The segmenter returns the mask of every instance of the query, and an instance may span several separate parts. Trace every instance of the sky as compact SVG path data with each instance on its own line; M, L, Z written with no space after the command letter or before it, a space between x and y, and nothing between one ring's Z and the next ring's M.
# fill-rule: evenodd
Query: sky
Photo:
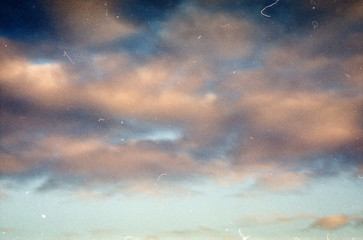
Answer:
M231 240L363 240L363 0L180 0L176 1L112 0L59 1L55 0L4 0L0 8L0 239L9 240Z

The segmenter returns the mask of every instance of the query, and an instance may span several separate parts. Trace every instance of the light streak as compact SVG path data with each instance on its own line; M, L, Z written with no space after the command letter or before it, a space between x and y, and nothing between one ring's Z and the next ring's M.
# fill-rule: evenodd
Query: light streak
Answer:
M241 233L241 229L237 230L239 231L239 233L243 240L246 240L251 237L249 236L245 236Z
M65 50L63 56L66 56L68 58L71 63L73 63L72 59L70 57L66 52Z
M158 178L158 183L159 181L162 176L166 176L168 174L165 173L161 173L163 174L160 174Z
M267 6L261 10L261 14L266 17L270 17L272 16L263 13L264 10L270 7L271 7L279 2L281 0L278 0L272 4Z

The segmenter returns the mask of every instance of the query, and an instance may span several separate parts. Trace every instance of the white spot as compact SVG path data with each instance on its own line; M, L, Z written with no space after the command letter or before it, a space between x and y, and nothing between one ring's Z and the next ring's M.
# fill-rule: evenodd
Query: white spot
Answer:
M233 71L233 74L237 73L235 72L237 71Z
M99 117L98 122L104 121L106 119L100 118Z
M230 28L230 24L226 24L224 25L220 25L221 27L226 28Z
M7 44L6 44L3 46L7 47Z
M315 30L318 26L318 22L316 21L312 21L312 24Z
M216 100L217 98L216 94L210 93L209 93L205 95L204 98L206 102L212 102Z
M45 216L47 215L43 214L40 216L45 219L47 217Z

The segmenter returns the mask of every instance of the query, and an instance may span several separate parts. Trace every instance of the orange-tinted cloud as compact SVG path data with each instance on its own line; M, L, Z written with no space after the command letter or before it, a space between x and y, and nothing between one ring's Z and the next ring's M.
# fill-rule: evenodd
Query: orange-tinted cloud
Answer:
M287 173L267 174L264 176L259 177L257 180L256 186L265 190L274 192L285 191L301 190L302 188L306 186L307 182L308 182L309 176L302 174L291 172L285 172Z
M323 228L321 229L334 230L340 228L350 223L350 221L348 217L343 215L333 215L331 216L325 217L317 220L313 225L316 227Z
M344 58L314 53L321 43L326 40L325 36L302 37L295 41L293 36L282 37L287 44L260 45L262 35L256 30L265 28L252 20L224 12L217 13L196 7L182 5L173 16L166 17L156 36L171 49L160 55L151 56L143 61L138 61L129 54L118 52L109 53L97 52L89 56L88 62L95 74L86 75L81 65L69 63L66 58L46 63L36 63L28 57L23 45L5 39L7 46L0 54L0 85L8 97L39 111L39 115L29 110L27 118L23 118L11 111L11 105L1 116L5 126L11 126L0 142L7 151L0 156L1 172L11 175L24 173L36 167L55 170L59 173L92 176L104 180L114 179L149 178L165 171L182 179L199 176L210 178L223 183L243 181L248 178L256 178L256 186L273 191L288 191L298 189L308 183L315 169L309 169L311 174L303 175L298 167L305 167L319 155L330 156L340 151L351 150L358 155L362 153L360 140L363 134L361 125L363 97L359 91L361 84L360 53ZM85 39L85 46L104 44L128 36L136 31L136 27L125 20L116 19L104 4L89 2L96 5L87 13L87 3L77 2L62 5L55 13L68 16L62 22L64 28L75 33L73 41ZM168 147L157 147L130 140L139 133L124 126L107 125L107 120L122 119L137 121L139 125L158 124L164 128L178 128L181 135L165 143ZM71 108L81 112L88 121L95 119L107 119L79 134L78 129L84 125L78 114L71 122L64 116ZM116 131L128 133L129 139L123 144L116 144L105 137ZM246 60L254 56L257 63L249 65ZM243 62L234 65L229 63L237 59ZM356 165L361 160L351 160L350 164ZM143 188L134 191L148 191ZM95 21L100 23L93 28Z

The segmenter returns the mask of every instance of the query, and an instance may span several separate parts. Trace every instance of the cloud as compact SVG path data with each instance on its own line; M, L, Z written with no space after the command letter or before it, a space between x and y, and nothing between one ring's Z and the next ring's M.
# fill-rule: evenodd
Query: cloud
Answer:
M343 215L333 215L331 216L330 216L318 219L313 225L314 226L323 229L329 230L333 230L338 229L350 223L350 221L348 217Z
M161 171L165 171L172 175L194 174L199 171L196 163L186 156L179 154L169 154L154 148L137 143L130 143L123 145L109 145L101 139L94 138L86 139L78 139L61 136L55 136L38 139L32 143L27 143L28 149L20 150L18 140L12 141L11 137L2 142L10 149L18 151L17 158L10 161L4 156L1 157L3 164L7 163L10 167L16 164L20 164L24 163L27 169L16 169L19 171L28 171L40 164L45 165L49 163L51 168L60 173L65 173L88 176L93 176L97 178L113 179L126 178L132 178L135 174L138 176L151 177L158 176ZM14 163L10 166L9 162Z
M301 190L304 186L305 187L309 178L307 175L291 172L285 172L287 173L273 174L267 175L259 177L257 180L256 187L264 190L276 192L285 191Z
M174 230L167 233L167 235L173 235L177 237L185 238L198 236L218 238L227 239L235 239L235 237L229 233L227 232L221 232L217 230L208 227L202 226L197 227L199 228L192 229Z
M12 233L18 231L14 228L6 227L0 227L0 234L5 234Z
M350 58L344 63L345 77L345 81L360 89L362 89L363 87L363 81L361 80L363 76L363 68L362 68L360 63L363 61L363 56L361 55L357 55Z
M84 47L88 45L103 44L108 43L112 41L121 39L133 34L137 31L135 26L130 22L126 20L119 14L113 13L112 2L113 1L103 2L95 0L87 1L77 1L79 0L65 3L61 3L57 1L49 1L50 9L53 13L57 23L58 30L63 32L63 40L66 40L74 46L80 46Z
M60 186L70 176L93 179L97 182L140 180L148 183L135 191L151 192L152 179L167 171L169 182L207 177L222 183L239 182L251 178L256 178L256 188L272 191L291 191L305 186L322 169L313 167L315 163L340 156L337 163L345 167L336 167L335 173L361 165L362 114L360 110L362 105L360 53L331 54L325 48L331 37L339 35L346 27L336 30L327 26L325 31L332 34L295 35L289 33L278 35L280 29L270 28L248 16L239 16L224 10L216 11L196 5L189 6L181 4L172 14L165 17L158 25L154 38L162 43L162 47L155 45L159 52L140 59L130 51L111 51L98 48L90 53L83 49L85 62L73 64L55 57L50 61L37 62L22 43L2 38L0 43L8 45L0 54L0 79L3 109L0 114L4 130L0 144L5 151L0 154L1 174L10 177L27 177L36 171L48 174L50 179L39 190ZM93 1L85 2L76 1L56 7L61 3L54 4L55 19L61 16L59 29L66 29L66 44L85 47L108 44L122 39L139 30L124 15L117 19L105 3ZM159 131L179 133L158 143L139 137ZM355 31L349 38L353 44L359 36ZM41 48L37 46L35 52L41 52ZM351 21L347 16L343 22Z
M261 225L265 226L268 225L272 225L287 224L293 222L310 220L316 218L314 215L305 213L301 213L294 215L289 215L281 213L272 213L268 215L266 215L258 214L246 216L242 218L241 219L244 225L252 225L250 226Z
M199 60L198 54L206 54L212 57L210 60L224 59L234 59L245 58L251 55L254 48L258 33L253 24L246 19L239 19L224 13L213 13L194 7L182 5L179 12L169 19L161 34L164 39L174 47L187 53L195 56L195 60Z

